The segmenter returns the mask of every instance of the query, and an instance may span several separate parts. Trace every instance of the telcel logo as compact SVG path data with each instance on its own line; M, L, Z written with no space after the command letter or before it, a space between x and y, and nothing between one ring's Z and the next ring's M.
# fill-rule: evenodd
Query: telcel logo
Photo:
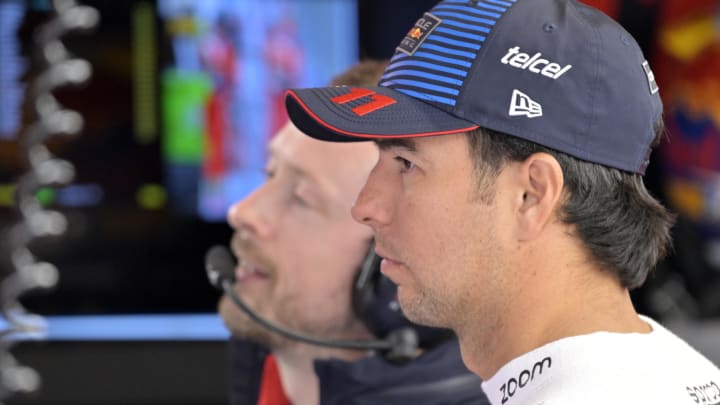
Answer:
M527 53L520 52L520 46L516 46L509 49L506 55L501 59L501 63L517 68L548 77L556 81L561 76L573 67L569 64L564 67L556 63L550 62L549 60L542 58L542 53L538 52L531 56Z

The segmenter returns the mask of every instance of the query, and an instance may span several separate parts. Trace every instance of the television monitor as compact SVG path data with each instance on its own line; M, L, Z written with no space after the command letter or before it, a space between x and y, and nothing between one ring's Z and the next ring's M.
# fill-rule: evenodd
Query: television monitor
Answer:
M176 207L186 213L195 213L207 221L223 220L230 204L246 195L263 181L266 142L287 120L284 104L284 93L287 88L326 85L333 76L356 62L358 57L356 16L357 6L354 1L271 0L259 2L255 0L198 1L184 0L159 0L158 9L162 22L161 28L169 43L168 59L161 65L160 80L163 131L162 150L166 173L166 181L171 200L182 202Z

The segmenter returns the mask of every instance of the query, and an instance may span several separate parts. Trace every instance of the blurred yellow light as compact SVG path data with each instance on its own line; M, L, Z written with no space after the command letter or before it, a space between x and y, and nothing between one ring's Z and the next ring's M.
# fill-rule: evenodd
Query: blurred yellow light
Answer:
M0 184L0 206L4 206L8 207L10 206L14 206L14 193L16 188L16 184Z
M148 210L155 210L163 208L167 201L167 195L163 186L156 184L149 184L141 185L136 194L136 199L139 206Z

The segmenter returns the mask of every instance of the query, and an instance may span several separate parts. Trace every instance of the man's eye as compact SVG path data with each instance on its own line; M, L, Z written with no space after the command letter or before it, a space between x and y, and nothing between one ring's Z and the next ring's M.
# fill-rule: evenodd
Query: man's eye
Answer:
M264 174L266 179L270 179L270 178L274 177L275 172L274 170L269 168L265 168L264 170Z
M411 170L415 167L414 163L402 157L396 155L395 160L398 161L402 166L402 171L406 172Z

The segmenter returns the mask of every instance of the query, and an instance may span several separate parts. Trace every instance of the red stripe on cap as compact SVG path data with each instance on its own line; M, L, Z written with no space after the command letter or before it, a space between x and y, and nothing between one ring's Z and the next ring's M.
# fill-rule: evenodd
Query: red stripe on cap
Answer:
M353 108L352 109L353 112L360 116L363 116L380 109L384 108L393 104L397 103L397 100L385 95L379 94L371 94L371 101Z
M344 104L348 102L353 101L366 96L371 95L376 93L371 90L364 88L356 88L351 88L349 93L338 96L331 98L332 102L340 104Z
M389 135L366 134L349 132L335 127L327 123L314 113L301 99L293 90L286 90L286 96L291 95L306 112L317 122L328 129L337 133L353 137L374 139L383 138L405 138L429 136L454 134L474 130L480 127L479 125L473 125L469 127L452 130L420 133Z

